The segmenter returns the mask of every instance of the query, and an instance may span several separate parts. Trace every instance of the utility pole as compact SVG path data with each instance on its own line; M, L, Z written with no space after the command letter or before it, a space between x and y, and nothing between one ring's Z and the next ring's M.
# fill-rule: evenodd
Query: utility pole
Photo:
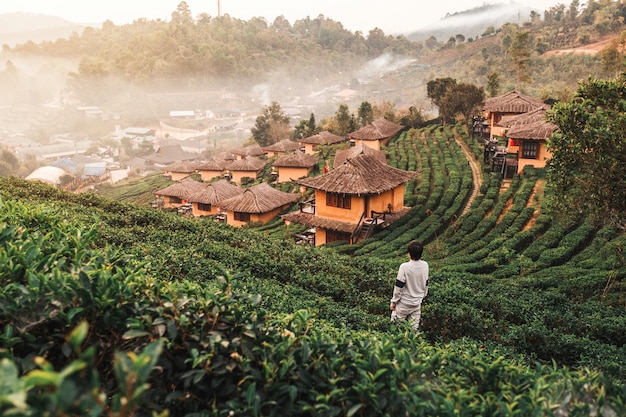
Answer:
M219 18L221 15L221 0L217 0L217 14Z

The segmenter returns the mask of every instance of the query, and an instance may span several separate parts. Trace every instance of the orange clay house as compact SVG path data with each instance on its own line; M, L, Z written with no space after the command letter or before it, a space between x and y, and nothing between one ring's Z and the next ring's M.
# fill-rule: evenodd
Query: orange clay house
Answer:
M224 171L229 161L224 160L220 160L214 158L206 162L202 163L196 166L196 172L200 173L201 179L204 181L209 181L215 178L219 178L223 177Z
M262 148L269 158L280 155L282 155L293 152L299 149L300 145L296 142L292 140L288 139L284 139L267 147Z
M322 131L315 135L305 138L299 140L300 145L304 147L304 153L308 155L313 155L317 152L320 145L333 145L348 141L346 137L333 134L328 131Z
M298 181L301 185L315 189L315 202L302 203L299 211L295 211L282 216L283 220L288 224L292 222L308 226L314 234L314 244L317 246L336 241L355 243L370 236L375 230L385 227L391 222L407 212L409 208L404 206L404 189L406 182L415 177L418 173L400 170L390 166L371 154L364 154L345 160L343 164L323 175Z
M174 181L178 181L195 173L198 163L193 161L178 161L165 166L161 169L164 173L164 175L170 177Z
M227 164L225 168L231 176L231 180L237 184L241 185L243 178L250 178L254 180L262 169L267 165L267 162L251 156L248 156L244 158L235 160Z
M506 129L504 134L508 138L507 155L516 154L517 173L521 173L525 166L532 166L536 168L542 168L546 166L546 161L553 156L546 146L547 139L551 137L557 127L546 120L546 110L550 107L546 105L544 106L523 114L508 117L501 120L500 125ZM507 162L511 159L507 158Z
M349 134L349 138L356 145L361 143L374 149L379 150L391 140L395 136L406 127L389 121L384 118L379 118L360 129Z
M234 226L243 226L251 222L254 223L264 224L274 219L301 196L297 194L287 193L275 189L266 183L261 183L247 189L241 194L237 196L223 201L219 204L222 212L226 212L226 218L227 224Z
M245 189L235 186L226 180L222 179L211 183L205 184L203 188L190 195L187 199L192 205L192 213L194 217L213 216L220 214L219 205L222 201L235 197L243 193Z
M158 201L162 200L162 204L159 206L165 209L178 208L182 206L190 204L188 200L190 196L201 190L205 187L204 183L195 180L190 177L186 177L175 183L156 191L155 194Z
M278 175L277 180L279 183L283 182L294 181L301 178L306 177L311 173L318 162L319 158L304 153L298 150L296 152L284 155L280 157L272 164L273 172L276 170Z
M517 115L530 112L545 105L541 100L530 97L516 90L514 90L502 95L486 99L483 107L485 120L488 122L490 129L490 140L495 136L503 136L506 128L499 125L499 123L503 117Z

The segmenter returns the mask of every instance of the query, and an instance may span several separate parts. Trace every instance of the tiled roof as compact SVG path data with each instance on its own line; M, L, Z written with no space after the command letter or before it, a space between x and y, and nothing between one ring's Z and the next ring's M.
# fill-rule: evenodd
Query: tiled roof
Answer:
M516 90L514 90L499 96L485 99L484 110L494 113L526 113L544 105L543 101L526 95Z
M212 204L216 204L227 199L238 196L244 192L244 189L238 187L223 179L212 183L206 184L204 188L189 196L188 201L193 203Z
M178 161L167 165L160 170L162 171L182 173L194 173L198 164L197 162L191 161Z
M352 233L357 225L354 223L346 222L327 218L308 213L297 211L295 211L284 215L280 217L284 220L289 221L311 227L315 227L330 230Z
M250 213L266 213L287 204L295 202L301 195L290 193L286 193L275 189L266 183L261 183L247 189L240 195L223 201L219 204L222 209L239 212Z
M239 160L235 160L227 164L225 168L229 170L236 171L253 171L255 172L261 170L267 163L267 162L251 156L248 156Z
M237 149L231 151L232 154L235 155L243 157L248 156L260 156L266 153L265 152L258 144L253 144L255 145L252 145Z
M404 171L390 166L382 162L374 156L365 154L347 160L341 165L326 174L312 178L306 178L299 181L300 184L309 187L327 192L358 195L369 194L379 194L392 189L408 181L416 176L417 172Z
M372 155L377 158L381 162L386 164L387 162L386 156L384 152L379 150L374 149L360 143L352 147L345 149L337 150L334 158L333 167L335 168L343 164L347 159L351 159L363 154L368 155Z
M191 196L205 187L204 183L197 181L189 177L182 179L182 180L154 192L155 195L161 195L173 197L177 197L183 199L187 199Z
M540 140L548 139L552 135L557 126L545 120L546 110L550 107L546 105L529 112L513 116L501 121L499 125L510 128L506 132L506 136L513 139Z
M274 152L285 152L294 151L300 148L300 145L296 142L289 139L285 139L278 142L263 148L266 153L267 151Z
M322 145L326 145L344 142L347 138L343 136L335 135L328 131L323 131L317 134L300 140L301 143L305 144Z
M366 126L356 131L349 134L350 138L362 140L379 140L393 137L406 127L392 122L391 122L383 118L379 118Z
M223 171L228 163L228 161L224 160L219 160L215 158L203 163L200 163L196 168L196 170L201 171Z
M293 153L284 155L277 159L272 165L276 167L306 168L310 168L314 166L319 162L319 158L304 153L299 150Z
M154 153L143 158L154 163L165 165L176 162L177 161L194 160L198 159L198 155L185 152L180 145L174 145L170 146L161 147Z

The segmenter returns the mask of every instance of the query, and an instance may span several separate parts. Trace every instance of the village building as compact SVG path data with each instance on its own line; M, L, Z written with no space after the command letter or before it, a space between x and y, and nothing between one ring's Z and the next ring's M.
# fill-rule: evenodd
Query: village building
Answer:
M59 186L62 182L62 177L72 177L66 171L59 167L53 166L43 166L36 169L24 179L29 180L40 181L46 183L53 186Z
M199 191L203 190L206 184L205 184L190 177L186 177L170 185L154 192L157 199L156 207L167 209L178 209L183 208L187 211L191 212L191 203L189 203L189 198Z
M219 177L223 177L223 175L227 165L229 162L225 160L220 160L214 158L210 160L200 164L196 166L196 171L200 174L202 181L209 181L215 178Z
M553 156L546 146L547 141L553 134L557 127L546 120L546 111L550 106L545 106L526 113L502 119L499 125L506 128L505 135L508 140L507 149L507 155L514 155L514 158L507 157L504 163L503 172L507 172L513 158L515 161L515 170L518 174L522 172L525 166L532 166L536 168L544 168L546 165L546 161Z
M263 148L263 151L267 154L268 158L281 155L298 150L301 147L298 143L289 139L284 139L280 141L268 146Z
M275 172L277 176L277 182L281 183L284 182L294 181L301 178L307 177L313 171L314 167L318 164L319 158L311 155L307 155L299 150L293 153L284 155L278 158L272 165L272 172Z
M541 108L546 104L542 101L524 94L517 90L513 90L502 95L486 99L483 107L485 120L487 121L490 128L490 139L503 136L506 129L506 127L498 125L503 117L527 113L538 108Z
M336 241L355 243L370 236L376 231L388 226L392 222L408 212L409 208L404 206L404 190L406 182L417 176L416 172L403 171L388 165L372 154L363 154L354 158L346 159L343 164L323 175L298 181L302 185L316 190L314 200L299 204L301 209L282 216L286 224L297 223L310 227L309 232L315 235L312 243L317 246Z
M195 173L198 163L193 161L180 161L167 165L161 169L165 176L170 177L174 181L178 181Z
M157 150L153 153L142 157L147 162L146 166L164 167L170 164L180 161L198 161L200 157L198 154L192 154L184 151L180 145L172 145L168 146L159 146Z
M266 183L261 183L246 189L241 195L222 201L220 205L221 210L226 212L226 218L227 224L234 226L243 226L249 223L264 224L274 219L283 211L289 208L291 204L300 198L300 195L290 193L286 193L275 189Z
M257 144L254 144L249 146L229 151L234 157L236 159L243 159L247 157L260 157L265 155L265 151Z
M379 118L360 129L349 134L349 139L356 145L363 144L374 149L379 150L384 146L387 145L392 138L405 129L405 126L400 125L389 121L384 118Z
M231 181L241 185L243 178L248 178L255 180L260 172L267 164L267 162L254 157L249 156L242 159L237 159L227 164L225 168Z
M347 141L347 137L336 135L328 131L322 131L315 135L305 138L299 140L301 147L304 147L304 153L308 155L313 155L317 152L320 145L332 145L342 143Z
M387 164L387 160L384 151L374 149L367 146L360 142L359 144L349 148L345 149L341 149L336 151L333 164L333 168L336 168L344 164L346 160L354 158L361 155L371 155L382 163Z
M219 216L220 212L219 204L223 201L237 196L243 193L244 189L236 186L224 179L220 179L220 180L207 184L204 187L188 197L187 200L192 206L192 214L195 217L210 216Z

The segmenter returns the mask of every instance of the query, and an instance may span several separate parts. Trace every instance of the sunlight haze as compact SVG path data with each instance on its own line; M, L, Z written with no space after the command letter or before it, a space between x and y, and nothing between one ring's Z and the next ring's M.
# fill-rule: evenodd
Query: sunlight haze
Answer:
M485 4L506 3L514 3L510 1L460 0L443 0L435 2L424 2L401 0L388 0L384 2L377 2L358 0L308 0L304 1L282 0L270 0L263 2L256 0L221 0L221 13L240 19L247 20L253 17L263 17L271 24L277 16L283 16L291 23L308 16L314 18L321 14L330 19L341 22L346 29L353 31L360 31L364 34L377 27L388 33L394 34L411 32L425 25L430 25L442 18L448 13L455 13L471 9ZM98 25L107 20L119 25L129 23L140 18L169 20L172 12L176 10L181 0L139 0L130 2L119 0L77 2L73 0L1 0L0 5L0 13L25 12L58 16L76 23ZM194 17L202 13L206 13L212 16L218 16L218 0L186 0ZM562 1L552 0L520 0L516 3L527 5L534 8L541 13L546 9L558 4L569 4Z

